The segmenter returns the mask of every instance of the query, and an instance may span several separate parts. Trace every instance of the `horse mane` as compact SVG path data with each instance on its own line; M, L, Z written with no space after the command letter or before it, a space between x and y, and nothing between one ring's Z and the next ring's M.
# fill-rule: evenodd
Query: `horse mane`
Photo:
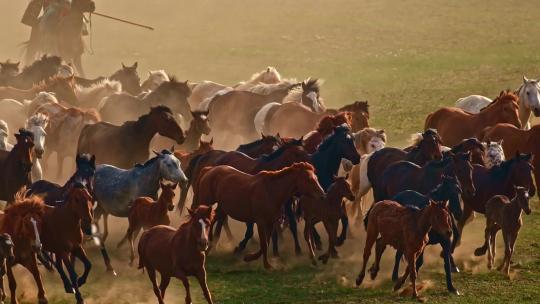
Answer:
M519 161L518 157L514 157L510 159L502 162L502 163L497 166L493 166L490 170L493 176L496 177L500 178L506 176L511 169L514 164Z
M38 196L34 195L27 196L28 190L24 187L15 194L15 202L6 208L4 218L0 227L0 231L7 233L14 237L33 237L33 231L30 232L25 230L24 223L25 219L33 218L40 223L41 219L45 212L46 206L42 198ZM27 234L31 233L31 235Z
M330 115L324 115L319 121L316 130L320 133L322 133L326 134L331 133L331 132L335 126L333 117Z
M408 142L409 142L409 145L414 147L418 147L418 146L423 139L423 137L422 133L418 132L412 134L411 135Z
M43 113L40 112L31 116L31 117L27 119L27 126L33 125L34 126L39 126L45 128L49 121L49 118L47 114Z
M53 75L55 76L52 76L47 79L40 81L40 82L33 85L32 90L37 91L45 91L50 87L58 83L65 82L73 83L71 78L62 77L58 75Z
M88 87L85 87L80 85L76 85L76 88L78 92L84 94L88 94L92 92L103 88L107 88L116 93L120 93L122 91L122 87L121 82L120 82L116 80L111 80L107 78L106 78L96 83L95 83Z
M316 78L312 78L310 77L308 78L302 82L302 87L303 91L313 91L318 93L320 92L320 88L324 82L323 80Z
M270 171L264 170L259 172L259 175L260 174L271 177L276 177L280 175L289 170L293 169L311 171L315 171L315 168L310 164L306 162L298 162L300 163L295 163L289 167L285 167L279 170L274 171Z
M327 149L332 145L333 141L336 137L339 134L343 134L350 131L350 128L346 125L341 125L336 127L335 126L334 133L326 137L320 145L318 146L317 151L323 151Z
M5 131L5 133L9 134L9 129L8 125L4 120L0 120L0 130L1 130Z
M235 150L246 149L247 149L255 147L260 144L266 140L265 138L261 138L252 142L244 144L239 145L239 147ZM276 137L272 136L270 137L274 138ZM264 137L268 137L270 136L266 136Z
M191 212L188 212L186 215L188 221L182 224L181 227L193 223L193 221L196 217L199 218L207 218L211 222L213 221L215 216L215 212L211 206L201 205Z
M256 73L252 74L252 75L249 81L251 83L278 83L282 81L280 73L279 73L275 67L269 66L266 69Z
M474 138L470 138L462 140L459 144L451 148L450 150L452 153L456 153L461 149L463 148L466 143L470 143L472 142L474 146L478 147L481 151L485 151L486 149L486 147L477 139L473 137Z
M191 90L187 83L187 81L185 82L179 82L175 76L171 76L169 81L165 81L160 84L153 92L149 93L147 97L156 96L161 96L161 95L170 91L175 91L180 93L187 97L191 96Z
M282 90L289 89L294 85L297 83L296 79L287 79L277 83L259 83L256 85L248 89L248 91L258 94L263 95L268 95L276 91Z
M21 74L26 73L32 73L37 70L39 70L49 65L55 65L60 66L62 62L62 60L59 56L47 55L43 55L41 58L35 61L30 65L23 68Z
M479 111L483 111L496 105L503 102L513 102L517 104L519 103L519 96L515 93L508 89L501 91L498 97L497 97L490 103Z
M339 109L339 111L343 111L356 112L357 110L361 112L363 112L369 115L369 105L368 101L355 101L354 103L347 105L344 106Z
M335 126L346 124L350 126L352 123L352 113L348 111L342 111L337 114L333 115L332 119Z
M140 168L145 168L151 165L156 162L159 157L157 156L154 157L148 160L142 164L139 163L135 164L135 167Z
M268 162L276 159L282 155L289 147L294 146L302 146L302 141L300 140L294 140L292 141L287 143L283 145L271 153L262 155L259 159L263 161Z
M135 121L127 121L122 124L122 126L131 126L135 125L136 126L138 125L148 118L151 114L159 112L165 112L170 114L173 115L173 114L170 108L164 105L157 105L159 106L151 107L151 108L150 112L142 115Z

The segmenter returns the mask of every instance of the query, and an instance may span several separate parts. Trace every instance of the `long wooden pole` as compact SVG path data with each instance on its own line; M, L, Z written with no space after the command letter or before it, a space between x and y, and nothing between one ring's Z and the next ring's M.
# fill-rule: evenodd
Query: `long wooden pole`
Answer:
M155 30L154 29L153 27L137 23L122 19L114 17L99 13L95 12L92 12L92 14L106 18L129 24L147 29L151 30Z

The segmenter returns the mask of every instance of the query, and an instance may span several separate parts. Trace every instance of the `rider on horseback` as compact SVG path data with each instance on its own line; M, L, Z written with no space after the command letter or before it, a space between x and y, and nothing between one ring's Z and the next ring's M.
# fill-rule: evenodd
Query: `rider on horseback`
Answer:
M71 7L71 0L31 0L26 9L21 22L26 25L33 27L34 26L39 25L40 31L47 36L48 35L54 35L61 20L68 14ZM88 34L88 33L85 22L82 31L83 36ZM43 14L39 17L40 13L43 9Z

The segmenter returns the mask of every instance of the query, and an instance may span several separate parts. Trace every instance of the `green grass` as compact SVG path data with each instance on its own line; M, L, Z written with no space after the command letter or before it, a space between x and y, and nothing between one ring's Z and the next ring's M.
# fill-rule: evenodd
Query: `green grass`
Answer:
M128 64L138 60L142 76L150 69L163 68L181 78L193 81L212 80L227 84L235 83L270 65L276 66L283 76L302 79L311 76L327 79L321 93L328 105L335 107L359 99L370 101L372 113L371 125L386 129L391 144L402 144L411 132L421 131L426 114L444 105L452 105L456 99L471 94L496 95L502 89L518 87L523 75L539 77L540 40L535 37L537 3L530 1L435 0L431 1L304 0L250 1L144 1L119 0L115 1L97 1L98 11L155 26L157 31L152 32L93 17L93 54L85 57L89 77L107 74L118 68L121 62ZM349 241L341 251L342 259L325 266L310 267L306 257L291 257L291 250L283 250L283 260L273 260L279 269L269 273L262 269L259 262L245 264L224 250L208 259L209 284L217 303L338 303L411 301L391 293L391 284L385 279L375 288L352 288L352 282L360 267L358 254L364 241L361 237ZM437 250L432 248L433 256L420 274L420 280L431 280L433 286L426 291L429 302L503 303L512 302L532 302L540 296L540 214L536 212L527 218L519 238L515 258L517 275L511 282L496 272L486 272L484 258L472 258L472 249L481 242L483 218L479 218L464 231L467 248L463 248L458 258L467 271L455 276L455 284L464 293L462 297L447 296ZM96 263L89 285L82 288L89 303L151 303L155 301L147 278L135 270L124 267L127 253L114 251L120 275L115 280L104 274L100 263ZM18 58L17 44L28 37L28 29L18 23L26 1L5 1L0 3L0 27L10 30L0 31L0 58ZM53 303L72 303L72 299L62 293L58 278L46 275L47 290ZM169 301L180 302L184 294L178 282L170 287ZM192 281L196 302L201 304L201 293L196 283ZM24 297L33 301L34 289L26 288ZM386 266L379 274L387 279L389 270ZM389 264L391 253L386 253L385 261ZM93 260L100 261L92 250Z

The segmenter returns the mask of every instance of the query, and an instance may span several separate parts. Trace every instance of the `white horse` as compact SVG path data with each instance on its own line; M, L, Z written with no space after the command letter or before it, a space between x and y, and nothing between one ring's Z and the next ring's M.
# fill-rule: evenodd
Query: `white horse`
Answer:
M101 101L101 100L114 94L122 92L122 86L120 82L113 80L105 79L89 87L85 87L77 85L75 91L77 97L79 102L79 106L86 108L97 108Z
M210 81L203 81L203 82L196 84L192 87L192 94L189 96L188 101L192 109L200 109L202 103L206 100L212 100L215 95L224 90L230 91L234 90L233 88L225 85Z
M484 108L489 105L492 101L491 99L484 96L478 95L471 95L466 97L458 99L455 104L456 107L461 109L467 112L475 114L479 113L482 108Z
M489 168L500 165L501 163L505 161L505 157L503 148L502 146L503 140L498 141L500 142L492 142L490 141L482 143L486 148L485 151L485 157L486 167Z
M163 70L156 70L154 71L149 71L148 74L148 78L142 83L141 87L142 91L153 91L159 87L163 82L167 82L171 80L170 79L167 73Z
M535 79L529 79L523 75L523 84L515 91L519 98L519 117L524 129L526 130L530 129L530 121L531 111L535 117L540 117L540 85L539 80Z
M234 86L233 86L235 90L246 91L255 86L261 83L271 84L280 83L282 80L280 74L275 67L268 66L266 69L252 75L250 80L246 82L241 82Z
M0 150L6 151L10 151L13 147L13 145L8 142L9 133L9 129L8 125L4 120L0 120Z
M31 172L33 181L37 181L42 179L43 175L42 168L39 160L43 157L45 144L45 139L47 134L45 130L47 128L49 121L48 115L41 113L37 113L27 119L25 127L28 130L32 132L34 137L34 144L33 153L35 157Z

